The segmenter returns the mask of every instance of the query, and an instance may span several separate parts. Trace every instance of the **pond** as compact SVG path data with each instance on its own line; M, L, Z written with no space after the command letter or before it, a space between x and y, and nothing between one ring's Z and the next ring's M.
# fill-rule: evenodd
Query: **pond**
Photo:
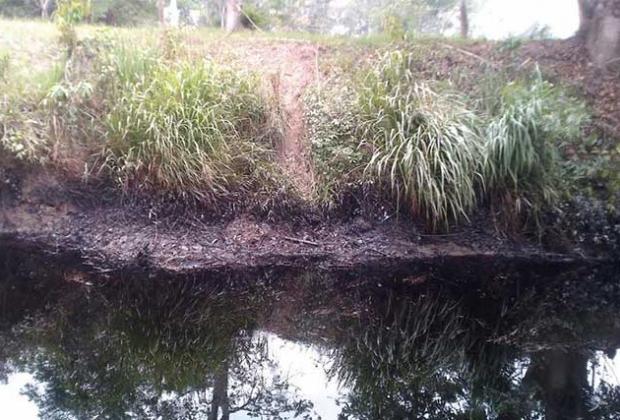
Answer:
M150 273L91 275L75 265L4 251L0 259L0 417L10 419L253 419L535 419L620 418L620 359L615 356L620 344L620 287L617 267L589 267L561 273L502 273L466 272L448 275L432 269L412 275L383 277L379 274L309 272L264 271L245 276L235 275L172 277Z

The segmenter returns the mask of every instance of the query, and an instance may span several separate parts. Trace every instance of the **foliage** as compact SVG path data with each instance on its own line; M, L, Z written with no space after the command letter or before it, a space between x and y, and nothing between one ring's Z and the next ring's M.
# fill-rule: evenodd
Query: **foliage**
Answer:
M92 3L92 19L96 22L101 22L109 25L120 26L131 26L149 22L155 22L157 18L156 2L149 0L94 0Z
M121 26L134 25L146 22L154 22L157 20L156 3L154 0L88 0L86 3L91 12L90 16L93 22L104 23L110 25ZM39 0L0 0L0 15L9 17L34 18L39 18L41 15L41 6ZM63 0L56 2L52 0L48 6L48 11L52 11L56 9L56 4L67 3ZM179 1L181 8L184 2Z
M51 92L57 88L64 78L65 72L65 63L58 63L49 69L34 75L30 89L16 97L12 95L5 97L1 105L0 120L0 145L19 159L27 161L43 163L49 159L52 146L48 132L55 115L50 108L51 103L47 100Z
M383 31L387 34L392 41L402 41L405 37L405 29L404 25L402 21L398 16L392 15L385 15L382 20L382 27Z
M524 41L522 38L511 36L500 42L497 47L500 52L513 52L517 50L522 46Z
M262 10L256 6L252 4L243 4L243 13L241 19L241 23L243 27L249 29L254 30L258 28L263 29L268 27L270 23L269 20L269 16Z
M466 217L476 204L475 186L478 175L478 164L482 151L481 139L476 130L476 117L466 110L458 98L439 95L428 86L415 81L413 73L409 69L411 57L398 52L387 56L368 77L359 96L364 128L364 144L373 154L365 172L381 187L386 187L391 190L397 202L409 209L413 215L421 217L433 228L446 228L451 220Z
M40 9L37 1L29 0L0 0L0 15L11 17L18 17L22 18L27 17L36 17L40 16Z
M107 120L108 136L106 151L108 165L125 184L136 182L185 196L208 201L239 191L249 191L259 176L259 161L267 159L267 146L259 141L265 133L266 121L265 109L257 90L257 80L251 75L243 76L231 70L221 68L210 62L173 64L158 63L134 82L121 85ZM125 69L119 69L121 74L126 73Z
M580 136L582 126L587 119L587 113L582 103L577 101L572 101L564 95L563 91L544 81L539 75L530 83L516 82L509 84L500 92L497 112L491 119L486 130L485 159L483 171L486 189L492 200L496 200L504 204L512 205L515 213L519 214L526 210L534 217L536 224L542 208L557 203L562 186L563 174L560 170L558 147L564 143L572 141Z
M77 43L77 35L75 29L75 25L83 21L86 17L90 15L90 11L91 5L90 0L58 0L56 10L54 14L54 18L61 34L60 39L61 43L66 46L68 55L70 58Z
M109 176L127 189L154 191L160 198L172 195L211 204L219 210L252 192L252 201L247 203L259 211L272 204L268 191L274 192L277 185L285 195L289 183L281 179L273 159L272 129L268 122L268 108L255 75L222 68L210 62L193 61L176 50L175 45L182 45L175 33L164 34L165 49L158 51L152 37L145 41L143 49L130 46L122 38L105 31L81 41L70 60L57 63L49 70L24 80L27 90L12 90L1 103L0 126L0 142L4 150L26 161L60 167L69 176Z
M166 60L174 61L176 60L180 60L188 56L188 52L185 47L186 47L180 31L170 28L166 28L161 34L161 45L162 57Z
M541 76L528 77L523 70L491 66L461 54L455 64L465 69L453 78L454 48L436 48L438 40L420 40L406 52L386 55L360 84L357 71L366 77L367 65L378 48L339 38L300 37L339 47L319 50L319 70L325 77L306 99L306 125L316 177L316 199L332 209L350 207L353 215L363 208L377 207L374 198L380 198L381 211L398 206L434 229L445 229L449 223L465 218L478 209L492 208L496 215L518 222L552 220L542 215L561 200L566 184L578 181L571 190L604 199L609 214L616 212L618 176L618 154L603 136L582 135L581 127L587 124L589 110L570 90L544 82ZM241 121L252 121L251 128L224 134L226 145L242 143L241 151L250 150L246 166L241 157L232 158L228 147L223 147L222 162L205 170L210 176L198 176L197 162L208 163L202 157L185 166L171 161L160 167L155 154L140 162L126 163L122 154L150 148L151 140L129 146L116 138L115 148L106 147L112 116L122 121L124 104L133 104L142 113L146 106L139 101L182 102L176 95L154 97L154 79L167 77L182 67L189 71L191 56L205 56L202 48L216 32L197 32L189 43L186 31L113 30L80 25L81 42L76 46L74 56L65 63L52 40L54 27L44 23L29 23L22 32L38 28L36 42L45 47L44 54L10 50L0 66L10 61L10 72L5 72L0 134L3 148L29 161L58 163L66 150L80 149L83 153L70 157L73 166L92 169L96 159L106 156L108 165L100 174L111 174L125 186L150 187L195 198L200 178L204 188L213 176L227 185L201 193L200 199L211 200L227 191L246 192L264 181L271 192L273 145L268 143L266 107ZM282 37L271 33L237 35L241 37ZM166 156L176 155L172 145L187 145L170 140ZM159 116L157 127L175 125ZM163 106L158 110L150 107L151 116L169 111ZM253 80L253 96L259 97L258 81ZM453 94L455 88L469 93L469 98ZM187 127L193 134L203 130L192 123ZM180 80L172 78L172 85L181 91ZM234 101L225 94L228 109ZM192 175L178 176L188 168Z
M335 206L344 192L353 188L361 181L364 166L369 158L365 152L359 148L359 142L355 135L359 121L355 108L353 93L347 89L335 89L327 91L313 91L305 97L306 110L305 119L309 137L316 178L317 198L320 203L325 204L329 207Z
M0 82L6 82L8 77L8 73L10 68L10 54L7 52L1 52L0 50Z

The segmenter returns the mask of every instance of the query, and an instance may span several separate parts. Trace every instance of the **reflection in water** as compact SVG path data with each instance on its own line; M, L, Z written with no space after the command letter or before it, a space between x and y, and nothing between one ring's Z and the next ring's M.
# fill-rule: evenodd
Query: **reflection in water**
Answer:
M250 279L140 278L104 280L4 253L0 278L0 381L31 376L34 384L24 391L44 419L86 418L193 419L263 418L384 419L537 419L617 418L620 411L620 388L594 373L604 361L602 354L613 357L620 344L620 288L613 270L565 275L561 278L511 275L469 279L427 275L402 279L364 279L323 275L259 276ZM24 417L28 408L15 406L14 418ZM13 387L0 388L0 397Z

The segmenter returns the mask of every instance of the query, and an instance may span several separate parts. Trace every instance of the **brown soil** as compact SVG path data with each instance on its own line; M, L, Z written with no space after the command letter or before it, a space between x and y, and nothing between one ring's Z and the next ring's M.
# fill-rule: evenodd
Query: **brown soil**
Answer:
M561 41L546 41L532 42L525 45L519 50L519 55L539 63L544 70L550 75L582 92L590 104L594 113L595 123L602 131L616 139L620 139L620 75L612 72L604 72L597 68L589 61L585 45L575 38Z
M482 41L463 46L457 46L446 43L437 43L416 66L423 78L442 80L458 80L460 85L466 89L479 82L480 75L484 73L485 67L492 67L497 70L503 69L516 72L534 71L538 65L545 77L574 88L576 92L583 94L590 106L593 113L593 124L606 135L616 140L620 138L620 75L616 73L603 71L595 67L590 61L585 47L581 41L575 38L564 40L531 41L513 49L502 49L498 43Z
M302 96L305 90L318 76L316 65L317 46L302 44L300 45L287 45L273 46L266 56L261 55L261 65L271 70L274 90L279 100L280 114L284 125L282 142L278 149L280 159L285 170L305 197L310 197L314 183L314 177L312 167L308 158L309 149L306 140Z
M273 121L274 125L280 126L282 137L277 147L279 161L285 173L305 198L310 198L314 184L314 172L309 156L309 147L306 143L306 129L304 119L303 93L319 79L317 56L321 47L317 45L304 42L288 41L268 41L258 40L246 41L243 46L233 42L208 47L208 52L217 60L255 71L262 75L265 88L274 99L278 121Z

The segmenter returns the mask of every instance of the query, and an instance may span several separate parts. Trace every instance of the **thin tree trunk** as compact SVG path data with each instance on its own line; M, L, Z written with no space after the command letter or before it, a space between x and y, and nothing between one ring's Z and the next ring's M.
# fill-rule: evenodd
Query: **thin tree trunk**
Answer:
M159 22L161 26L165 26L165 18L164 14L165 4L165 0L158 0L157 2L158 16Z
M41 13L41 18L44 19L48 19L49 17L49 6L50 0L40 0L39 5L40 3Z
M461 37L466 38L468 38L469 34L469 18L468 13L467 4L466 0L461 0L460 9L460 15Z
M240 0L226 0L225 11L225 28L228 33L232 32L236 30L240 27L241 15L240 11L241 5Z
M230 408L228 396L228 372L229 368L228 361L224 361L216 373L213 391L213 397L211 407L211 412L209 413L208 420L217 420L218 418L219 409L221 408L222 412L221 420L229 420L230 416Z

